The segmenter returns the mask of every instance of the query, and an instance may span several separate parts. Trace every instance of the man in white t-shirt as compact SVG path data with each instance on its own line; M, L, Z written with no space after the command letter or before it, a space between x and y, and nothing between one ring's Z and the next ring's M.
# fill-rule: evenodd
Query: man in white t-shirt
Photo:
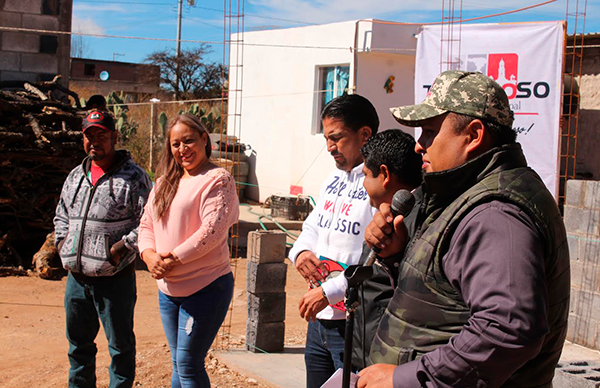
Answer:
M337 168L322 185L316 206L304 223L301 234L288 255L299 272L308 282L310 289L299 301L300 315L309 322L305 352L305 359L307 375L307 388L319 388L343 363L345 316L343 302L347 285L343 273L344 267L359 263L365 230L376 210L371 205L366 191L363 186L364 175L361 148L371 136L377 133L379 122L376 110L366 98L355 94L338 97L327 104L321 115L324 136L327 143L327 149L335 161Z

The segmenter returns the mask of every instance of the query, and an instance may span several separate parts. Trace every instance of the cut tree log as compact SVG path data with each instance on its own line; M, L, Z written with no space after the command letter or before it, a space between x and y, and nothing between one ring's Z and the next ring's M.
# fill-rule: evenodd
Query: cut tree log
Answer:
M54 280L60 279L65 273L64 269L62 268L59 255L55 245L55 236L53 231L52 233L48 234L44 243L38 252L33 256L32 265L40 278Z

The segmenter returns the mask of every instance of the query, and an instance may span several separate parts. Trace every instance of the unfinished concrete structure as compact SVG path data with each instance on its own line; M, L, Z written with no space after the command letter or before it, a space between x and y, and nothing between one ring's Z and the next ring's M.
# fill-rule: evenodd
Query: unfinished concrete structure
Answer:
M63 75L61 82L63 86L69 86L70 35L66 34L61 35L49 33L27 33L15 31L0 31L0 81L21 81L36 82L52 80L57 74ZM0 0L0 26L53 31L71 31L72 6L72 0Z
M600 180L600 154L597 149L600 149L600 138L597 133L600 128L600 33L585 34L583 41L584 45L582 62L581 79L579 83L580 103L577 150L576 169L575 173L577 178ZM573 37L571 35L567 41L567 45L571 45L573 41ZM566 62L566 70L569 71L571 64Z
M575 174L576 179L590 179L588 180L571 180L567 182L564 216L569 244L571 264L571 302L567 340L594 349L600 349L600 181L600 154L597 150L600 146L600 138L597 134L600 126L600 33L585 34L581 74L581 78L576 85L579 93L579 121L577 127L577 140ZM574 38L570 36L567 41L567 46L571 46ZM566 62L566 72L573 64Z
M567 184L567 195L564 210L564 217L570 251L571 269L571 298L569 320L568 340L584 346L600 350L600 181L569 180Z

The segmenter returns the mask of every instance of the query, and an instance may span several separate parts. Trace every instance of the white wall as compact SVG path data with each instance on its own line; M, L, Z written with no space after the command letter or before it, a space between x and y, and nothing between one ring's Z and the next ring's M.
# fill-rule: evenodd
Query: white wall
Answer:
M288 195L291 185L302 186L304 194L317 198L321 183L335 167L333 160L324 148L325 142L322 134L313 134L318 96L313 92L318 89L316 83L318 67L332 65L351 65L354 54L350 48L354 46L356 21L324 25L278 30L244 33L242 98L236 107L236 93L230 91L229 114L241 113L239 133L230 116L229 134L238 136L242 142L251 145L255 153L250 159L251 165L249 183L257 184L260 188L246 188L246 196L262 201L272 194ZM413 103L414 52L404 50L392 52L375 51L358 53L358 93L370 99L377 108L383 128L398 127L392 119L388 109L395 104ZM363 49L416 46L411 31L409 39L399 39L399 35L405 35L415 27L387 26L380 29L368 21L359 23L359 47ZM383 87L386 79L393 73L396 77L395 92L387 96ZM240 77L236 78L235 67L231 67L230 90L240 86ZM241 51L232 46L230 62L234 66L241 56ZM317 46L330 48L307 48L269 47L265 45ZM351 87L353 70L351 66Z
M389 108L397 106L414 104L414 71L416 47L417 40L415 36L421 26L408 24L402 25L360 21L360 27L372 28L372 39L371 44L367 51L360 52L357 57L356 72L356 87L355 92L368 98L376 108L380 119L380 130L392 128L400 128L414 136L414 128L399 125L390 113ZM385 83L390 76L395 76L393 92L388 94L384 88Z
M389 108L402 105L414 105L414 68L415 56L391 54L376 52L369 53L360 53L358 57L358 68L355 92L368 98L377 109L380 122L380 130L392 128L400 128L414 136L413 128L402 126L395 120L390 112ZM384 88L385 83L390 75L395 77L393 92L388 94Z

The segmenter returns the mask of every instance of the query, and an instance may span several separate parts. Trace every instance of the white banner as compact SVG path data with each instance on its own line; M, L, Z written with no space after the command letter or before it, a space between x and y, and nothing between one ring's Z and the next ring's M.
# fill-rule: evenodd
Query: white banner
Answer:
M448 27L444 26L444 42L441 41L441 26L424 26L418 36L415 79L415 101L420 102L425 98L429 87L441 70L447 70L447 64L440 69L440 61L459 63L461 70L482 72L497 81L505 89L515 115L513 127L518 133L517 141L522 144L528 163L541 177L552 194L557 198L558 190L560 131L559 127L562 89L562 60L564 35L562 22L535 22L537 23L461 25L460 58L458 41L448 42ZM453 40L458 38L458 26L454 26ZM417 139L421 130L416 130ZM454 57L448 56L449 51Z

